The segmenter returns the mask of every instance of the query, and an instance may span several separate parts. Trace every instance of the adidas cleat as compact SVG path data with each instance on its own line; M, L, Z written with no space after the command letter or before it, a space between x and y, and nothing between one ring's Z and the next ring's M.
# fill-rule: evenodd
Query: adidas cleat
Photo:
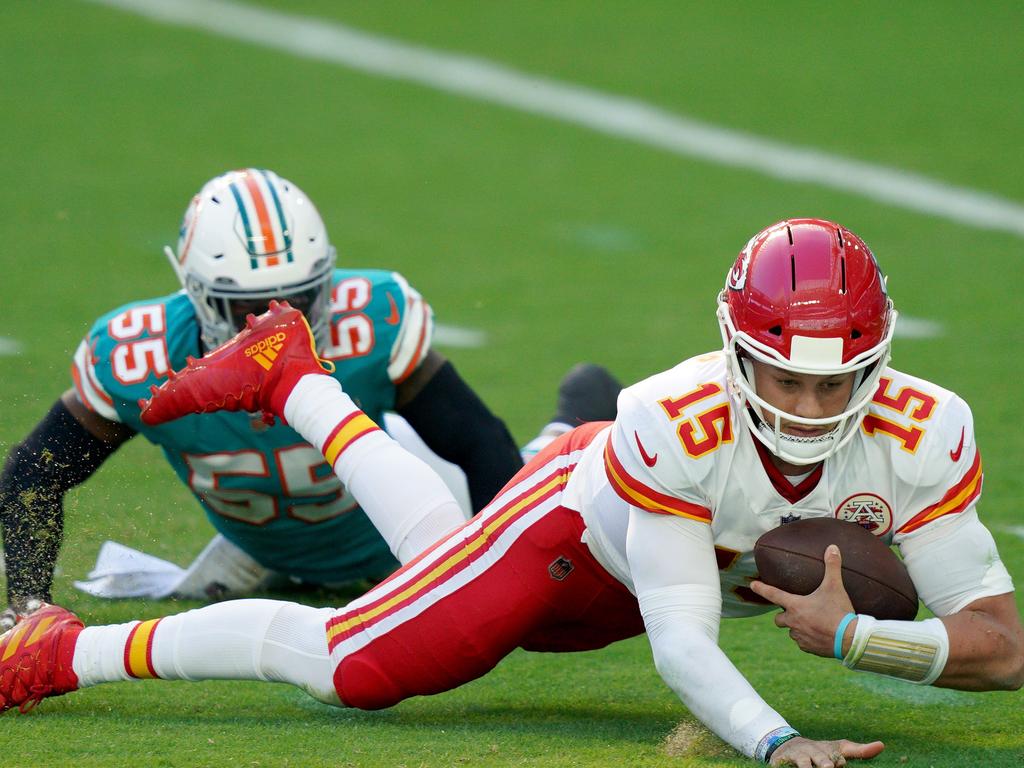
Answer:
M605 367L589 363L580 363L573 367L562 380L558 389L557 411L552 421L575 427L585 422L615 420L617 412L617 398L622 388L621 384Z
M72 668L74 648L79 634L83 628L81 620L73 613L57 606L44 605L0 637L0 713L17 706L23 714L46 698L60 695L78 689L78 680Z
M151 387L152 397L148 400L140 400L141 418L145 424L153 426L187 415L220 411L263 411L263 420L272 425L275 416L283 418L283 408L289 394L302 376L313 373L333 371L333 364L319 360L313 335L304 315L286 302L271 301L268 310L259 316L248 315L246 328L234 337L200 359L189 358L186 368L171 377L159 387Z

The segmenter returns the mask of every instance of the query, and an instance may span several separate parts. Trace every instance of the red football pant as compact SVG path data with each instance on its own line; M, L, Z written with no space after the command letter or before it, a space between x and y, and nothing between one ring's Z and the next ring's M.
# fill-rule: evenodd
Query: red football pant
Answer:
M410 696L443 692L483 675L516 647L537 651L578 651L594 649L645 631L635 597L596 562L581 539L585 527L579 513L560 505L565 486L583 450L607 424L589 423L557 439L527 464L480 514L334 616L327 624L328 642L335 668L334 685L344 705L366 709L388 707Z

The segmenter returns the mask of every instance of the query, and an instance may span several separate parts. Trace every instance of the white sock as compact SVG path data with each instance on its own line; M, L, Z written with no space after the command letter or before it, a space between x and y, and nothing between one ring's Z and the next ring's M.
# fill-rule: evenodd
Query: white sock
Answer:
M86 628L80 634L75 647L73 667L81 688L106 682L144 678L199 680L226 679L286 682L301 688L318 700L337 705L339 701L333 685L333 668L328 654L325 624L334 612L331 608L318 609L292 603L267 600L239 600L225 602L155 620Z
M323 453L341 481L353 495L399 561L405 563L465 522L463 511L443 481L427 464L404 449L384 432L358 408L336 380L328 376L311 374L302 377L289 395L284 408L284 417L295 430Z
M374 438L376 432L385 435L374 422L362 412L347 393L343 392L340 383L332 377L318 374L307 374L301 378L287 398L284 408L284 417L291 427L328 457L328 464L334 464L344 451L354 447L358 442ZM344 428L339 432L338 427L344 424Z
M528 462L557 438L572 430L574 427L563 422L549 422L540 432L540 433L522 448L520 453L524 463Z

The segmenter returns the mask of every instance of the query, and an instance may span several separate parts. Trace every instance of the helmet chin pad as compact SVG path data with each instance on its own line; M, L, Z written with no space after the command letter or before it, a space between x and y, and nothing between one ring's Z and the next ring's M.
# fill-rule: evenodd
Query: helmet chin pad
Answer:
M840 438L841 425L837 425L833 430L821 435L810 437L801 437L787 434L770 426L763 419L757 418L757 435L774 455L778 456L789 463L800 465L817 463L833 451L833 447Z

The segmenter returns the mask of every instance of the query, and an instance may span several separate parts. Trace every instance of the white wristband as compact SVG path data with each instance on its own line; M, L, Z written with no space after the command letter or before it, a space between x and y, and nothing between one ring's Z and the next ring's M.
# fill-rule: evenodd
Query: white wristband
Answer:
M849 651L843 661L844 666L856 670L869 672L922 685L930 685L940 676L947 662L949 649L949 638L944 625L940 619L935 618L922 621L880 621L865 615L858 615L856 631Z

